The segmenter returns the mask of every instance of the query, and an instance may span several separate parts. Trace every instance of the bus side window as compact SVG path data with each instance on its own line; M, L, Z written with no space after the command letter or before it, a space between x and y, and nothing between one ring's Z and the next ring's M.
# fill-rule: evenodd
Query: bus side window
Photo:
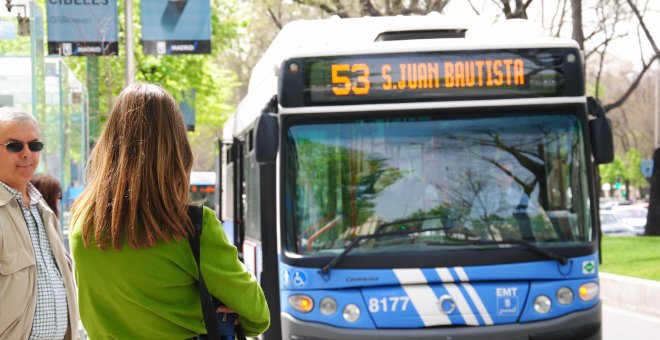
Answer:
M234 144L226 144L225 147L226 152L226 156L224 174L224 192L222 212L222 220L234 220L234 187L235 165L232 155L234 151Z
M246 135L246 142L248 147L244 149L243 159L244 161L244 187L243 191L244 195L243 208L245 235L248 238L255 240L261 240L261 218L260 195L260 177L259 164L256 160L256 155L253 142L253 128Z

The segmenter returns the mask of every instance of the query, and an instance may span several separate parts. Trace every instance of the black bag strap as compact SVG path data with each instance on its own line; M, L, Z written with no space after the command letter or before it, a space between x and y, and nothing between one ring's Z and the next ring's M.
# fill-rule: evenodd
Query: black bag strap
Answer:
M200 240L202 231L203 211L203 207L191 205L189 205L187 211L195 230L195 234L188 238L199 272L198 284L199 288L199 292L202 308L202 312L207 331L207 338L210 340L221 340L221 336L217 322L216 315L216 309L213 303L212 298L209 292L203 277L200 265Z

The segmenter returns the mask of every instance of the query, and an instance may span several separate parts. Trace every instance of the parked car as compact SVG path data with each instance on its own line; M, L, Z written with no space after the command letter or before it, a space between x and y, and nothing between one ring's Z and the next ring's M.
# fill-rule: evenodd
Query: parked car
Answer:
M602 210L610 209L614 206L618 205L618 201L616 198L610 197L600 197L599 200L599 208Z
M604 234L615 236L633 236L637 234L635 230L631 227L625 224L623 220L616 215L613 211L608 209L599 211L600 217L601 229Z
M634 230L636 235L642 235L644 234L647 218L648 213L648 209L640 205L618 205L611 208L611 211L619 217L623 221L626 226L630 227Z

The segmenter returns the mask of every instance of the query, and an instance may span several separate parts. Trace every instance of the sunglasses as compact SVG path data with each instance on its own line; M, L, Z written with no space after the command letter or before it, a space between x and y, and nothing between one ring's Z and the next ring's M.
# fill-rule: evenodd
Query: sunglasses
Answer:
M11 142L9 142L4 144L0 144L5 146L9 152L16 153L20 152L24 149L24 145L27 144L29 150L33 152L37 152L42 150L44 146L44 143L39 141L31 141L26 143L15 141Z

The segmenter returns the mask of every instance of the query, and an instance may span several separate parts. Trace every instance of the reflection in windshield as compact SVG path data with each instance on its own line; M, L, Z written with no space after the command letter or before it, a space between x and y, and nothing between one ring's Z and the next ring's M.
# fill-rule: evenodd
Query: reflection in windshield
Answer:
M586 177L580 121L572 116L547 116L482 118L478 119L435 119L428 117L365 120L291 126L284 142L284 159L287 248L298 254L341 253L348 243L360 236L402 230L441 229L394 237L375 238L366 241L353 252L416 250L431 246L467 244L475 240L520 240L544 244L591 241Z

